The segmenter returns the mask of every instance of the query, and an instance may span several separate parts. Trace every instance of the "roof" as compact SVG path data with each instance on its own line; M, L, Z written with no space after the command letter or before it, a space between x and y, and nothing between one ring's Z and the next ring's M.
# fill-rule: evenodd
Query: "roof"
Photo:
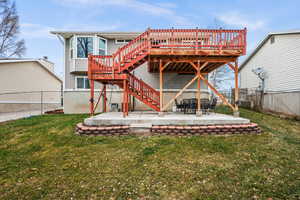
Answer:
M53 65L55 64L50 61L46 59L42 59L40 58L36 59L30 58L0 58L0 64L9 63L27 62L37 62L42 67L51 75L55 78L60 82L62 83L62 81L55 73L48 69L48 68L45 64L44 62L48 62L48 63Z
M127 39L132 39L141 34L143 32L112 32L94 31L50 31L51 34L59 35L63 37L64 38L69 38L73 35L75 34L82 35L97 35L110 39L122 38Z
M267 35L257 46L252 52L242 63L239 68L239 71L242 70L242 69L251 59L261 48L268 40L271 36L278 35L283 35L296 34L300 34L300 30L296 30L292 31L276 32L272 32Z

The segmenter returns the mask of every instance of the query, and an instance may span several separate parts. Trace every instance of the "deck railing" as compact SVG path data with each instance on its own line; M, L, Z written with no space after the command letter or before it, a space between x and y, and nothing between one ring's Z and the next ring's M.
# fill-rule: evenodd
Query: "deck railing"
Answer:
M151 48L187 48L210 49L234 49L232 50L241 49L245 54L246 40L246 29L240 30L228 30L218 29L214 30L210 29L155 29L150 31Z
M238 30L210 29L149 29L119 49L112 55L108 56L94 55L89 55L89 69L95 72L112 73L115 71L122 72L122 65L138 55L145 53L149 53L151 49L157 49L159 48L163 50L168 49L172 50L187 49L195 50L197 52L203 50L240 50L243 55L246 53L246 29Z
M136 92L140 92L139 96L140 95L143 98L150 99L158 105L160 101L160 96L159 92L154 89L143 81L141 80L129 73L128 76L128 85L130 89Z

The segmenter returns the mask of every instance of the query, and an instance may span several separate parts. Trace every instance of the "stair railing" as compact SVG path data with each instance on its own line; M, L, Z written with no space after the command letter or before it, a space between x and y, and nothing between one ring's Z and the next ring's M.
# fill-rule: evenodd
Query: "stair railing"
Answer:
M145 97L146 99L150 99L158 105L159 105L159 94L160 96L159 92L154 89L149 85L147 84L143 81L139 79L133 75L129 73L128 76L128 83L130 90L131 90L136 93L140 92L140 94L139 94L142 98Z

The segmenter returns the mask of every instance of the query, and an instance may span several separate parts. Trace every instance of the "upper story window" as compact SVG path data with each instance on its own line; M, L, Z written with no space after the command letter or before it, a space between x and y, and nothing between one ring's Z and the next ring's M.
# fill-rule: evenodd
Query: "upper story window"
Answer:
M74 37L71 37L70 40L70 57L71 59L75 56L73 55L74 53Z
M106 55L107 53L107 40L103 38L95 36L75 36L71 38L70 39L70 58L87 58L89 54L98 55Z
M116 39L115 42L117 44L125 44L131 41L133 40L127 39L128 40L122 39Z
M102 38L99 38L99 48L98 55L106 55L106 40Z
M89 54L91 54L93 53L93 49L94 43L93 45L94 38L92 37L77 37L77 58L87 58Z

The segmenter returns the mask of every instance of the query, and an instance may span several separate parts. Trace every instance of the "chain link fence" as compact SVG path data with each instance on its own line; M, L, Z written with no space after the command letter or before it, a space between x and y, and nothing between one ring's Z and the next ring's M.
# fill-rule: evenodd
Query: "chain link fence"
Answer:
M256 110L260 110L262 109L263 99L263 95L262 91L258 88L239 88L239 99L238 103L240 107L248 108ZM230 102L228 103L234 104L235 94L234 89L230 89L228 90L224 90L218 91Z
M14 92L0 93L0 114L8 113L27 112L27 113L42 114L52 112L62 112L63 104L63 95L62 91L27 91L25 92Z

